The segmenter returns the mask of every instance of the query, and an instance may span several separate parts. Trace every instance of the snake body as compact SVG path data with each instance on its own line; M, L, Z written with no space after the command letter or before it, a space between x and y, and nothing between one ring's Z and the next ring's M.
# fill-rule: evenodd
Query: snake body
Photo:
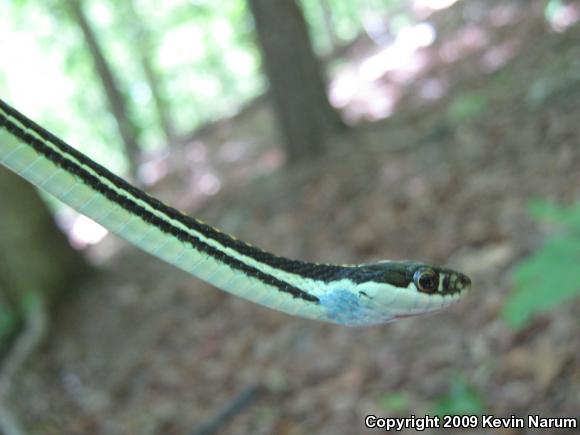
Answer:
M411 261L386 261L357 265L316 264L277 256L250 245L162 203L96 163L4 102L0 99L0 162L22 177L141 249L217 287L247 300L293 315L347 325L372 325L439 310L458 300L470 288L469 277L453 270Z

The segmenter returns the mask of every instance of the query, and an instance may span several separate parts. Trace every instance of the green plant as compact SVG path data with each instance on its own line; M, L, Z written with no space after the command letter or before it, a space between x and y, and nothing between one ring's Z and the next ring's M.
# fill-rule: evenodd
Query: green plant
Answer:
M487 99L482 93L470 92L468 93L463 93L454 98L447 111L447 116L453 124L458 124L469 123L484 113L487 109L488 103Z
M0 350L2 350L12 335L16 332L19 322L18 316L15 310L10 306L6 304L0 304Z
M532 201L529 207L530 215L538 220L554 222L562 227L562 231L548 239L538 251L522 260L516 267L513 274L514 284L514 289L507 299L502 310L502 317L512 328L519 329L524 328L535 314L548 311L580 294L580 203L567 207L560 207L543 201Z
M457 374L451 378L450 387L448 392L437 399L435 403L434 414L441 416L446 415L467 415L482 414L486 409L485 403L477 389L470 384L463 375Z
M404 392L394 392L385 394L378 399L378 404L381 410L386 412L395 414L400 413L407 412L410 408L410 400L408 394Z

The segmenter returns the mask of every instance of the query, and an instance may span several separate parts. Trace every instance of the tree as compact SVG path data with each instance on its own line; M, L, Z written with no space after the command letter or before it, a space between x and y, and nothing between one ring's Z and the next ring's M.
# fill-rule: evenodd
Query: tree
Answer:
M127 23L133 36L132 40L139 59L145 80L150 90L158 121L164 134L166 142L169 144L175 139L175 129L170 107L163 82L162 77L157 68L154 54L156 50L155 44L153 41L153 35L144 20L135 7L134 0L127 0L120 5L125 8Z
M86 43L94 62L96 71L100 79L112 113L117 124L119 132L123 141L127 158L129 162L130 172L134 180L138 180L137 173L137 167L139 158L140 148L138 141L138 130L131 118L129 114L125 97L120 87L111 67L108 62L102 48L99 43L97 35L93 29L83 9L82 0L68 0L69 9L72 17L78 25L82 32Z
M277 117L283 135L290 163L324 153L333 137L342 132L344 126L338 114L329 103L326 91L326 85L320 65L313 51L305 20L295 0L247 0L254 19L258 42L262 54L263 64L270 83L270 91Z
M82 256L71 248L65 237L56 226L48 209L33 187L22 179L4 168L0 167L0 189L2 205L0 232L0 352L3 357L0 367L0 432L8 434L20 434L24 432L18 419L6 406L13 379L19 369L36 349L46 332L47 311L56 301L87 268Z
M320 4L322 16L326 34L328 35L329 43L330 48L329 53L334 53L336 49L340 46L340 39L337 33L331 7L328 0L320 0Z
M0 348L5 346L10 335L15 332L17 326L26 316L26 303L31 297L40 298L47 304L54 302L87 268L80 253L71 248L64 235L55 224L49 210L34 188L30 184L4 168L0 166L0 187L2 206L0 233L0 316L2 320L0 330Z

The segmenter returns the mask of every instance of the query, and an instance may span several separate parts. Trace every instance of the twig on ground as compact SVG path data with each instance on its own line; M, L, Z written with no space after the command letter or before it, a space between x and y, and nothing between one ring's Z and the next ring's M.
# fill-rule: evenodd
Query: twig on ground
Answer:
M212 435L220 429L238 414L251 404L259 397L263 390L259 385L254 384L247 387L214 415L209 421L192 431L190 435Z

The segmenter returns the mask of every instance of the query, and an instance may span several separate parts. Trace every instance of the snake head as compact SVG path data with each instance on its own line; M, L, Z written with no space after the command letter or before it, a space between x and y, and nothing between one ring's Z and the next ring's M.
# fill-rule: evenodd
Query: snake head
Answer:
M373 263L362 264L350 269L350 280L356 283L357 298L346 298L338 291L321 298L323 305L332 302L331 317L333 321L354 325L379 324L406 317L438 311L458 301L471 288L471 280L465 275L454 270L412 261L381 261ZM337 305L336 300L342 301Z
M460 294L470 289L471 285L471 281L469 277L464 274L451 269L439 267L411 261L379 261L379 262L363 264L359 267L377 272L381 272L377 278L388 284L401 288L413 289L417 292L425 294L437 294L443 296Z

